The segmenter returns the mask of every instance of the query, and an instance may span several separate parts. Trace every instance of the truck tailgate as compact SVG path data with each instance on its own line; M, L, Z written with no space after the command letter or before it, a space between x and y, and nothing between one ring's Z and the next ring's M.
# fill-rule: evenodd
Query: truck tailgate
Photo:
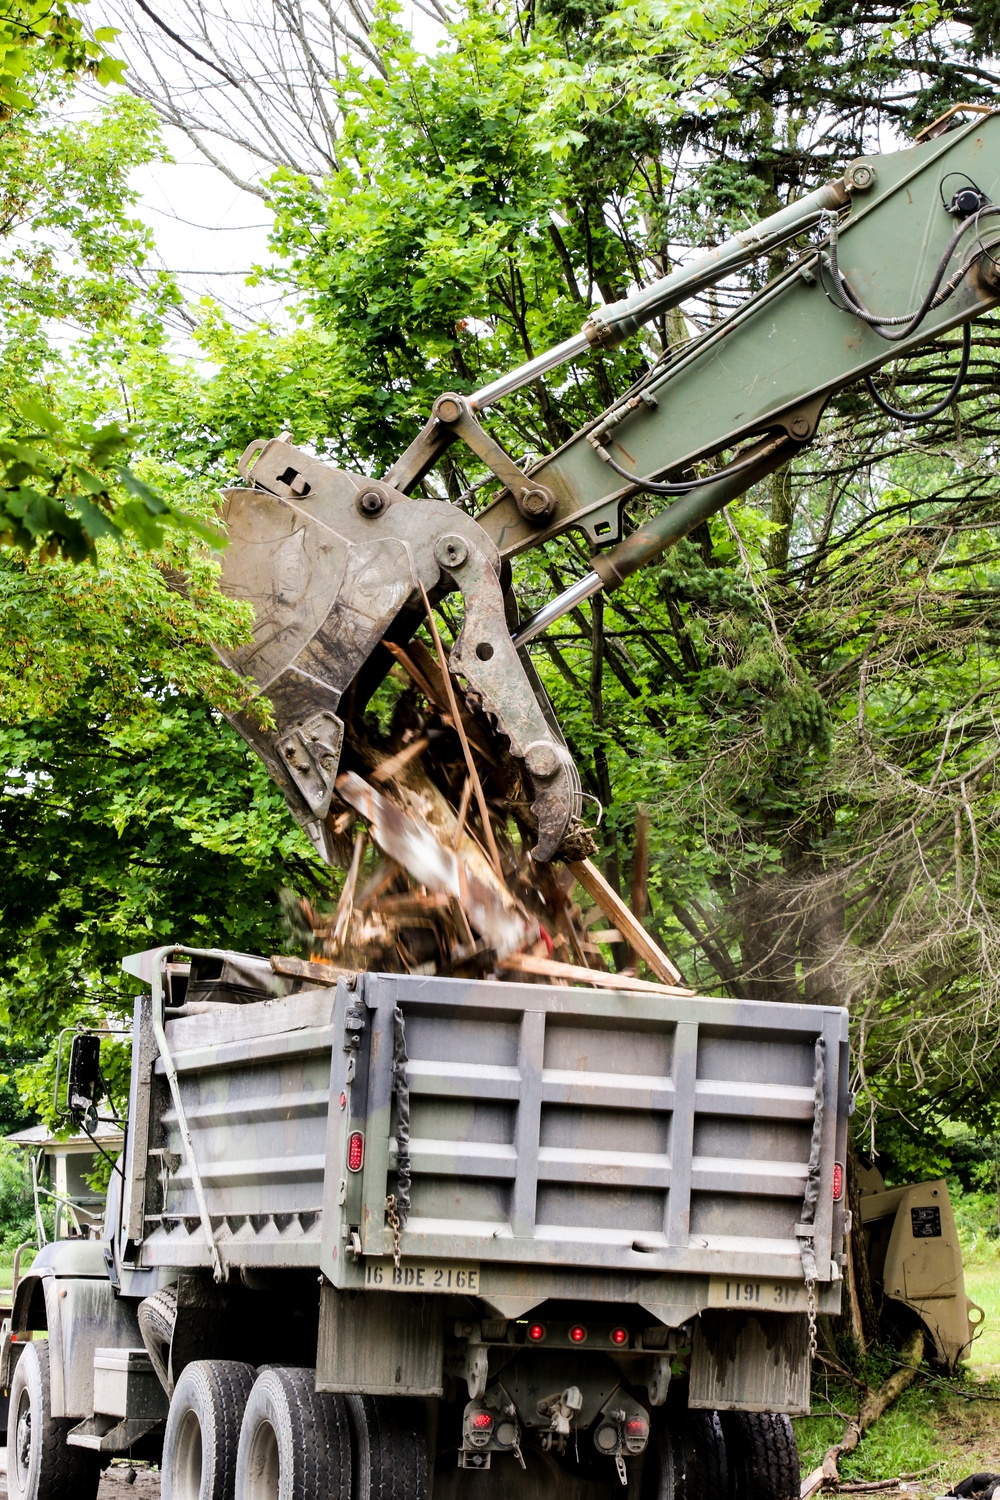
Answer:
M357 1056L336 1049L330 1094L350 1101L331 1130L322 1265L337 1285L358 1284L341 1248L354 1230L364 1259L392 1257L393 1241L386 1217L387 1196L403 1200L402 1257L407 1261L597 1268L602 1270L802 1278L799 1228L811 1161L816 1203L812 1238L820 1281L838 1278L830 1258L841 1250L842 1208L833 1201L834 1162L843 1158L847 1111L847 1018L841 1009L766 1002L727 1001L408 976L366 975L362 995L341 994L335 1032L351 1006L366 1017L367 1037ZM345 1171L349 1133L362 1125L367 1140L359 1185ZM397 1141L400 1091L409 1115L409 1143ZM412 1180L408 1214L400 1183L399 1167L408 1165Z

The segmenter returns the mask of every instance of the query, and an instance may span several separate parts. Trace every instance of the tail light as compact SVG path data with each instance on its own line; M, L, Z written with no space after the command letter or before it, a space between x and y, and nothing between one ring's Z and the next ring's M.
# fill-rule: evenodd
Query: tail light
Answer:
M483 1407L471 1402L466 1408L463 1421L464 1433L464 1449L469 1450L483 1449L489 1446L493 1431L493 1415Z
M581 1325L572 1325L568 1331L568 1336L571 1342L575 1344L581 1344L587 1340L587 1330Z
M640 1453L645 1449L649 1435L649 1422L642 1416L633 1416L626 1421L624 1445L627 1452L634 1454Z
M839 1162L835 1162L833 1167L832 1188L832 1193L833 1201L839 1202L843 1196L844 1186L844 1169L843 1164Z
M364 1160L364 1136L362 1132L356 1131L349 1136L348 1157L347 1165L350 1171L355 1173L361 1170Z
M620 1327L616 1327L610 1333L609 1337L612 1344L619 1347L625 1346L628 1343L629 1337L628 1331L624 1328Z
M544 1340L546 1333L545 1327L539 1323L534 1323L529 1325L527 1332L527 1337L530 1342L538 1343Z

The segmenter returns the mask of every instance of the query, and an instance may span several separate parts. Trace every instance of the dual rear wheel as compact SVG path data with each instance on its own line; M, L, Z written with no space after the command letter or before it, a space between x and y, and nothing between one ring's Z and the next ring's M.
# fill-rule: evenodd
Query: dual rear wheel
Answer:
M716 1412L688 1410L662 1414L655 1426L644 1468L643 1500L798 1500L800 1489L799 1459L793 1430L788 1416L765 1413Z
M187 1365L172 1395L164 1441L161 1488L162 1500L378 1500L427 1500L427 1460L422 1409L403 1400L356 1396L343 1397L315 1392L313 1369L271 1367L257 1373L251 1366L229 1361L206 1360Z

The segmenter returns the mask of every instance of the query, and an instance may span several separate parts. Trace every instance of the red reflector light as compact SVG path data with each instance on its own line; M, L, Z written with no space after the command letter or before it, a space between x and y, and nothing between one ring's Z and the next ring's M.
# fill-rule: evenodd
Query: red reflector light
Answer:
M646 1420L642 1418L630 1418L626 1424L626 1431L631 1434L636 1435L645 1435L648 1431L648 1424Z
M587 1339L587 1332L585 1328L580 1325L574 1325L569 1329L568 1336L571 1341L579 1345Z
M478 1431L485 1431L491 1429L493 1424L492 1416L487 1411L479 1411L472 1416L471 1423L472 1429Z
M612 1330L610 1334L610 1341L617 1346L625 1345L628 1341L629 1335L626 1329L619 1327Z
M544 1326L538 1323L529 1325L527 1332L528 1339L533 1342L541 1342L545 1337L546 1330Z
M844 1186L844 1168L841 1163L836 1162L833 1169L832 1190L832 1197L835 1202L840 1200L843 1194Z
M364 1158L364 1135L360 1132L353 1132L349 1138L348 1161L348 1169L352 1172L357 1172L361 1170Z

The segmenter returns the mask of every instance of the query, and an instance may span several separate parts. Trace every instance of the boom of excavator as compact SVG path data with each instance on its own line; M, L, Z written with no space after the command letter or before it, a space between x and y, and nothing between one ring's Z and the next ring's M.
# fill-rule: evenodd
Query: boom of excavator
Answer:
M270 726L252 704L233 721L263 760L322 857L333 858L332 821L350 800L342 772L364 773L363 715L372 694L437 601L459 593L464 620L447 662L470 712L486 717L505 743L510 798L528 799L536 862L572 848L582 806L579 775L525 649L529 640L590 594L614 587L811 442L827 402L838 391L956 327L964 328L1000 300L1000 205L1000 114L974 114L970 122L951 115L939 133L900 153L857 160L841 177L618 303L595 310L579 335L469 396L444 393L422 432L381 480L336 470L282 438L253 442L239 465L247 486L226 491L224 513L230 540L222 558L223 588L255 608L254 642L227 659L272 706ZM635 387L560 448L523 473L481 425L482 411L547 371L622 340L667 309L784 245L789 268L720 323L656 359ZM571 528L581 530L593 548L592 570L527 623L519 625L509 562ZM504 491L474 517L446 501L419 497L423 480L450 444L463 441L496 476ZM627 502L641 493L664 494L669 501L654 519L628 532Z

